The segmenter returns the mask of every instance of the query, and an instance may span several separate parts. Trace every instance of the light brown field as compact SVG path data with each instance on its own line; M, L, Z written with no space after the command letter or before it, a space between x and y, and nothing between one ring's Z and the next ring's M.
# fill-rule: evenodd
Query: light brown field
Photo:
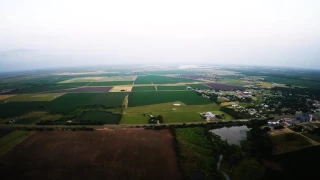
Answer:
M0 100L8 99L9 98L14 96L16 95L0 95Z
M224 102L219 105L224 106L230 106L236 103L234 102Z
M131 85L127 85L129 86L115 86L108 92L121 92L121 90L130 91L132 90L133 86Z

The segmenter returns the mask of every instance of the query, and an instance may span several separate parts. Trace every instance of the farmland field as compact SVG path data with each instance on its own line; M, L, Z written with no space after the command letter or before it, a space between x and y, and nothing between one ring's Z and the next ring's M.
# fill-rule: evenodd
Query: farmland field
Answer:
M11 150L11 149L15 147L20 143L26 139L35 132L29 131L16 130L0 138L0 158L5 154ZM0 172L4 172L2 171L0 171ZM2 164L1 162L0 164Z
M88 86L111 86L126 85L132 85L133 83L133 81L112 81L108 82L96 82L88 83L87 87Z
M194 82L198 80L194 80L182 78L173 77L161 76L152 75L148 75L146 76L138 76L134 83L137 84L167 84L171 83L188 82Z
M83 131L50 131L38 132L17 146L0 159L0 172L6 172L7 179L46 179L49 177L53 179L107 179L111 180L126 179L151 179L180 179L179 171L177 167L175 155L172 144L173 138L168 130L151 131L151 130L132 130L115 130L93 131L89 132ZM85 168L79 172L79 168ZM26 167L29 169L25 172Z
M207 85L213 88L213 89L220 90L245 90L245 87L232 85L227 84L215 83L209 83L205 84Z
M234 79L224 79L218 82L220 83L229 84L229 85L242 86L247 85L249 84L240 80Z
M155 89L155 87L153 86L134 86L132 90L133 91L154 91Z
M7 101L12 101L10 102L15 101L51 101L56 98L57 98L63 95L64 94L55 93L51 93L53 94L23 94L15 96L11 98L7 99Z
M149 91L151 92L131 92L129 96L129 106L133 107L134 106L139 106L155 104L164 103L169 102L180 101L186 104L195 105L207 104L211 104L213 102L210 100L197 95L196 92L192 91L153 91L155 92Z
M271 82L283 84L289 84L293 86L298 86L310 88L320 89L320 82L316 81L312 81L305 79L293 79L289 78L271 77L268 76L264 77L264 80L268 82Z
M195 89L195 88L202 89L213 89L209 87L202 84L187 84L187 86L189 86Z
M29 112L34 111L44 111L49 110L49 102L47 101L34 101L32 102L14 102L0 103L0 119L2 118L6 118L20 116ZM61 106L61 105L62 104L58 105Z
M126 91L131 91L133 87L132 85L123 85L121 86L115 86L108 92L123 92L123 90Z
M157 90L187 90L187 87L185 86L157 86Z
M0 95L0 101L3 100L5 100L11 97L16 96L14 95Z
M78 119L81 123L81 121L92 122L102 122L104 124L118 124L121 118L121 115L98 111L88 111L90 112L86 112Z
M70 92L79 93L102 93L107 92L111 89L113 88L111 87L81 87L77 88L71 89L66 89L62 90L52 91L52 93L72 93Z
M61 84L49 85L45 85L33 87L21 89L18 91L21 93L34 93L50 91L56 91L65 89L74 88L80 87L85 85L88 83L76 83L72 84Z
M122 106L122 105L124 98L127 94L128 93L120 92L114 92L110 93L72 93L64 95L54 100L50 103L52 111L56 112L60 112L67 113L72 111L78 107L78 106L93 105L102 105L108 107L117 107Z

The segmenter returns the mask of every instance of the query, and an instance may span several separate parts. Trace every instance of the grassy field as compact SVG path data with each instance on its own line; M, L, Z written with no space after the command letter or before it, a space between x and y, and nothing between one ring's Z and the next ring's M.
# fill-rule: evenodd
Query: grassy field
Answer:
M149 118L148 114L152 113L152 114L157 116L161 114L164 118L163 123L172 123L195 122L206 122L200 115L201 112L205 112L209 111L220 115L225 113L225 120L230 120L235 119L226 113L219 111L220 106L214 103L205 105L186 105L178 101L177 102L165 103L160 104L132 107L125 109L124 114L119 124L147 124ZM172 104L182 104L179 106L175 106Z
M205 89L213 89L209 87L202 84L185 84L188 86L193 87L191 88Z
M1 157L17 145L26 139L34 133L35 132L29 131L16 130L8 134L0 139L0 157Z
M279 135L273 136L271 136L271 139L274 145L274 153L281 153L298 149L311 145L311 144L307 139L300 135L293 133L288 133Z
M103 122L105 124L118 124L121 118L121 115L120 115L109 113L98 111L88 111L90 112L85 112L79 119L80 123L81 121L92 122Z
M54 93L50 94L51 93L47 94L23 94L12 97L6 100L9 101L51 101L56 98L61 96L64 94L58 93Z
M157 86L157 90L187 90L187 87L185 86Z
M155 89L155 87L153 86L134 86L132 89L132 91L154 91Z
M88 86L110 86L125 85L132 85L133 83L133 81L110 81L108 82L94 82L88 83Z
M10 98L16 96L14 95L0 95L0 101L5 101Z
M210 100L197 95L196 92L192 91L157 91L151 92L153 91L149 92L131 92L129 96L129 107L156 104L169 102L180 101L186 104L193 105L209 104L214 103Z
M197 82L197 80L193 80L182 78L173 77L161 76L152 75L149 75L145 76L138 76L134 83L137 84L167 84L171 83L188 82Z
M39 121L40 121L40 118L38 117L28 117L30 118L26 118L18 120L15 122L13 123L16 124L34 124Z

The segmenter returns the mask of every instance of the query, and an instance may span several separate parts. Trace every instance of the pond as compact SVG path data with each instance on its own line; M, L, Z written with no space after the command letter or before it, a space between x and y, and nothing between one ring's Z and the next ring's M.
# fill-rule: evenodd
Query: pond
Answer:
M221 137L222 140L227 140L227 142L230 146L231 144L240 145L241 140L246 140L247 136L247 134L246 132L250 130L247 126L243 125L245 126L239 126L229 127L225 127L217 129L211 130L209 131Z

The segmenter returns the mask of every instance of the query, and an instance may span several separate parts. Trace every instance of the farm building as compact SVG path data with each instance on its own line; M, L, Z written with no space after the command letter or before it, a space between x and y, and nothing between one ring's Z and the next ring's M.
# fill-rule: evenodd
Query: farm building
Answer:
M207 120L215 120L216 118L215 114L214 114L211 112L204 112L199 114L201 115L201 116Z

